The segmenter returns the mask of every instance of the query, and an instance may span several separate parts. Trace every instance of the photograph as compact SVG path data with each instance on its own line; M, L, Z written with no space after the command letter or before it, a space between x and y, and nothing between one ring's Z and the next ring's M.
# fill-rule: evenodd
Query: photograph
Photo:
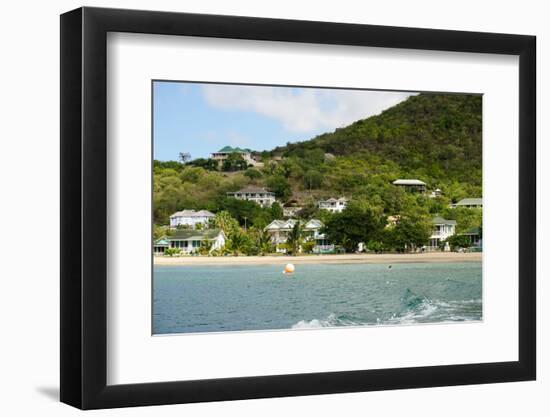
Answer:
M153 84L153 235L152 326L154 335L214 332L313 329L338 327L474 322L483 320L482 295L482 95L285 86L229 84L155 80Z

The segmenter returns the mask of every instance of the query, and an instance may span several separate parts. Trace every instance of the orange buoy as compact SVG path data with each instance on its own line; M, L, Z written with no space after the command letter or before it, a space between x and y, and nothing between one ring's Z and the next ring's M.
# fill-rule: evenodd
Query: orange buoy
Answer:
M287 263L283 271L283 274L291 274L295 272L295 267L294 265L289 263L288 265Z

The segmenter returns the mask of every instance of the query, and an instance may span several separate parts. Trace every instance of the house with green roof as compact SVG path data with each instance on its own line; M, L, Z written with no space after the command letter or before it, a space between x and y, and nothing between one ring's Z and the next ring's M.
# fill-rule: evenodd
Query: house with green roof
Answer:
M224 232L220 229L206 229L202 230L186 229L177 229L172 235L164 237L155 241L154 244L154 253L158 255L163 254L167 248L173 248L180 249L182 253L187 254L196 253L204 242L208 242L210 245L210 251L222 249L225 244L226 238Z
M211 153L211 158L217 161L220 166L231 154L237 154L241 155L248 165L256 167L262 166L263 164L255 160L252 156L252 150L248 148L244 148L225 146L218 151Z

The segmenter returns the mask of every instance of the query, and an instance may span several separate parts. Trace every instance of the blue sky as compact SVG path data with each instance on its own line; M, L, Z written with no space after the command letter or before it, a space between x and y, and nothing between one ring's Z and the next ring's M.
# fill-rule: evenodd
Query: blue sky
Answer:
M158 160L177 160L179 152L189 152L193 158L205 157L227 145L250 148L257 151L268 150L288 142L307 140L321 133L329 132L358 120L378 113L409 97L411 93L353 90L212 84L173 82L154 82L154 158Z

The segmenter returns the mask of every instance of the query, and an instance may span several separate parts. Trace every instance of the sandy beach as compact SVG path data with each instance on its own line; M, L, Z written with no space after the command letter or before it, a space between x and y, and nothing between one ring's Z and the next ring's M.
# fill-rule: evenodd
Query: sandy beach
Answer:
M408 254L346 254L324 255L290 256L262 256L218 257L196 256L168 257L154 257L154 265L192 266L195 265L251 265L274 264L284 264L288 263L299 264L324 264L385 263L389 264L398 263L442 263L465 262L481 262L482 258L482 253L433 252L434 253Z

